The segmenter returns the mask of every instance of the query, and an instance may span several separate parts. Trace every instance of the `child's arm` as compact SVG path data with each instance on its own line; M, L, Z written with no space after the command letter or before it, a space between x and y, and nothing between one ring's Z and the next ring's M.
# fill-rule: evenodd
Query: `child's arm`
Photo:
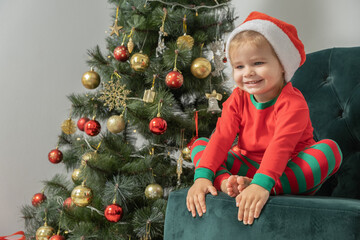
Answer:
M217 195L217 191L213 185L211 181L205 178L197 178L191 188L189 189L186 200L187 207L189 212L191 211L193 217L197 216L196 215L196 209L200 218L206 211L205 196L207 193L211 193L213 195Z

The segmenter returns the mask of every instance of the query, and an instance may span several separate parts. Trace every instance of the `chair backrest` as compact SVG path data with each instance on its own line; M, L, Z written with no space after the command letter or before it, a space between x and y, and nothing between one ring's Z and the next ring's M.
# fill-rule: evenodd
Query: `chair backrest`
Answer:
M315 140L319 140L327 138L335 140L339 145L343 154L343 159L342 164L338 172L323 185L318 194L339 197L356 198L360 199L360 47L352 47L350 48L338 48L328 49L308 54L305 64L296 72L292 80L293 85L301 91L307 101L310 111L310 115L314 129L314 136Z

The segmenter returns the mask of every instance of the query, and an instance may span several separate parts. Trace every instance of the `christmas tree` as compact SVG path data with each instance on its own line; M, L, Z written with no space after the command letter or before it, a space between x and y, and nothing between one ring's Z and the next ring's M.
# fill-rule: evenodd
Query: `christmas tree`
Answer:
M191 144L200 136L210 137L221 111L218 106L228 97L229 91L225 84L226 78L223 73L226 58L224 54L224 34L232 30L234 20L233 13L227 0L176 1L158 0L112 0L114 21L109 32L106 51L102 51L98 46L88 51L89 57L88 64L91 69L83 74L82 83L88 90L85 94L73 94L68 97L71 103L71 110L62 125L58 141L54 140L54 149L49 151L48 158L51 163L56 164L62 162L67 172L44 182L44 189L33 196L32 204L21 208L25 221L27 239L85 239L162 239L167 197L170 191L190 186L193 181L193 168L190 157Z

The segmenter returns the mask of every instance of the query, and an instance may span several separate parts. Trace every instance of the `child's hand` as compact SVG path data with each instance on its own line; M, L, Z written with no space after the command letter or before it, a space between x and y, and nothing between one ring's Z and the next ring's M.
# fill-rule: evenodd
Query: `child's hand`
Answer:
M270 193L264 188L256 184L251 184L240 193L236 198L236 206L239 207L238 215L238 219L239 221L243 221L244 224L252 224L254 220L254 218L258 218L264 205L265 205L269 197Z
M188 210L189 211L191 211L193 217L195 217L196 215L195 207L200 217L206 212L205 195L205 194L210 193L213 195L217 195L217 191L215 187L213 185L211 181L205 178L197 178L191 188L189 190L187 196L186 202Z

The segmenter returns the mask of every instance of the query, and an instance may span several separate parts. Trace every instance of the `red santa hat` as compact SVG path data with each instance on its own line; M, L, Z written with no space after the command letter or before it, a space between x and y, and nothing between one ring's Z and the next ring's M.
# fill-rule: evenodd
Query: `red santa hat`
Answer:
M263 35L268 41L272 46L280 61L285 71L285 80L289 82L297 69L305 62L306 56L304 49L304 46L298 37L296 28L292 25L267 15L263 13L257 12L252 12L243 23L233 30L229 36L227 41L226 48L226 55L230 62L229 51L229 46L232 39L239 33L243 31L250 30L255 31Z

